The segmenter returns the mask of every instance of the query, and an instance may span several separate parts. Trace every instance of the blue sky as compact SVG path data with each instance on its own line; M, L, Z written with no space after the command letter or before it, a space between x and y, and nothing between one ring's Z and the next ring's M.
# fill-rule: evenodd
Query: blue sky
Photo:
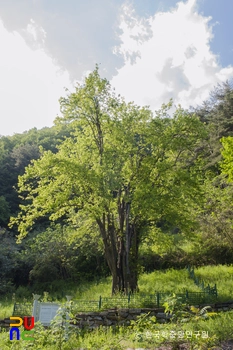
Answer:
M0 135L9 135L36 127L51 126L56 116L59 112L58 98L65 95L65 87L72 91L76 83L83 80L86 75L94 69L96 63L100 64L100 72L127 101L133 101L140 105L149 105L153 111L173 98L175 105L180 104L185 108L199 104L208 97L209 92L219 83L233 78L233 22L231 18L233 11L233 0L227 0L126 0L7 0L0 0L0 41L1 45L0 66L0 91L1 95L0 114Z

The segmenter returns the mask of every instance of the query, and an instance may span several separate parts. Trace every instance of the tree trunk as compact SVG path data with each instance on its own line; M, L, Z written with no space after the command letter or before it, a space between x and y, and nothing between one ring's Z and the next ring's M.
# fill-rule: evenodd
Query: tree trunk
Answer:
M129 217L130 207L123 203L121 207L121 215L119 215L120 223L120 227L116 229L113 215L105 215L104 213L102 220L98 219L97 221L103 241L105 250L105 257L112 275L112 294L121 293L126 294L130 292L134 292L138 290L137 281L138 283L138 247L139 243L138 234L135 225L130 223ZM125 225L121 225L123 221Z

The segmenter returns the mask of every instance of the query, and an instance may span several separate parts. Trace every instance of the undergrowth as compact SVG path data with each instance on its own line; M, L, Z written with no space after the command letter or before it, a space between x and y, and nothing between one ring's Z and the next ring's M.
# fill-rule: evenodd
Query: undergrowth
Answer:
M117 350L130 348L142 348L153 349L162 344L171 344L174 350L179 344L186 343L190 344L190 349L206 350L211 348L211 346L216 345L222 340L233 338L233 331L231 325L233 321L233 312L227 312L225 313L220 313L212 319L199 319L197 323L195 320L187 322L173 322L165 324L161 324L157 323L156 318L149 315L142 315L136 321L132 321L130 326L126 327L121 326L117 327L100 327L91 331L89 330L79 330L74 327L66 327L66 323L59 321L54 321L52 326L46 329L39 322L35 326L34 341L15 340L9 341L9 332L3 331L0 335L0 350L15 349L21 350L32 349L39 350L43 349L50 350L58 349L63 350L76 350L80 349L85 350Z
M188 342L191 349L205 350L223 340L233 339L233 331L231 325L233 322L233 311L219 313L210 317L202 317L206 312L192 308L192 314L182 309L182 305L178 303L175 307L173 311L176 315L169 323L163 324L158 323L155 317L148 315L139 317L137 321L132 321L130 326L126 327L121 326L117 327L101 327L92 331L88 330L79 330L75 327L68 327L68 334L67 329L60 321L54 322L52 326L48 328L44 328L41 324L37 323L35 327L34 341L15 340L10 342L9 337L9 332L4 330L0 334L0 350L13 349L33 349L37 350L42 349L87 350L92 349L100 350L136 348L143 347L149 349L153 349L158 346L165 343L172 344L173 349L177 348L180 343ZM190 291L201 291L189 277L186 269L180 270L170 269L166 271L157 271L147 274L142 274L139 279L139 285L140 293L151 294L156 291L178 293L183 292L187 289ZM195 269L195 275L211 285L217 284L219 295L219 300L228 300L232 299L232 284L233 266L208 266ZM78 286L73 290L67 292L75 299L98 300L100 295L103 297L110 297L111 289L111 279L107 278L99 281L99 283L88 283ZM24 293L24 287L21 287L20 293L16 293L12 296L2 298L0 308L0 319L11 316L13 308L13 302L21 300ZM43 299L51 300L55 301L55 297L48 293L44 293ZM32 297L28 298L23 301L32 301Z

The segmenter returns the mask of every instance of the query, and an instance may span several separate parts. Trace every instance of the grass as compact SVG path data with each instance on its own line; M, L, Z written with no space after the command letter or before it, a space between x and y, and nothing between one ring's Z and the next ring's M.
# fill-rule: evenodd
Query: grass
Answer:
M139 278L139 289L141 293L147 293L152 294L156 292L166 292L183 293L187 290L191 292L200 292L200 290L189 277L188 273L186 269L178 270L172 269L162 271L155 271L151 273L146 274L146 273L142 274Z
M196 286L192 279L189 278L189 275L186 269L177 270L173 269L162 271L155 271L151 273L144 273L139 276L139 290L141 294L153 294L156 292L168 292L183 293L187 290L191 292L200 292L200 288ZM99 296L110 298L111 294L111 277L103 279L98 283L90 283L82 284L76 289L72 292L73 299L99 300Z
M32 348L36 350L42 349L51 350L49 349L76 350L80 349L87 350L117 350L131 348L141 348L154 349L164 343L169 344L175 349L177 345L185 342L189 343L192 349L206 350L211 348L211 346L216 345L223 340L227 340L233 337L233 331L231 325L233 321L233 312L219 313L214 319L201 320L197 322L160 324L149 318L132 322L129 327L118 327L114 328L110 327L105 328L101 327L92 331L84 330L82 331L72 328L68 338L64 339L65 329L60 326L55 325L50 328L45 329L38 324L35 325L34 342L16 341L9 341L9 336L8 332L4 332L0 333L0 350L13 349L24 350Z
M78 288L72 292L73 299L79 299L94 300L98 300L100 296L105 297L110 297L111 295L111 277L107 277L109 278L101 279L98 283L94 282L84 283L77 287Z
M10 316L11 316L13 308L13 303L8 301L1 301L0 304L0 320L1 320Z
M189 342L193 348L204 349L209 348L220 341L233 338L233 331L231 325L233 322L233 311L222 312L212 319L200 320L197 322L159 324L147 318L145 325L140 322L132 323L130 327L104 328L100 328L93 331L83 330L84 331L72 330L68 340L64 341L64 329L59 328L45 329L37 324L35 330L35 343L20 341L9 341L9 334L5 332L0 333L0 350L11 349L54 349L71 350L86 349L107 350L111 349L115 350L126 349L127 347L136 348L143 347L148 349L152 349L164 343L170 343L175 348L176 344L183 342ZM151 273L144 273L139 276L139 284L140 294L153 294L155 291L181 293L187 289L190 291L201 291L190 278L186 269L178 270L171 269L164 271L155 271ZM195 275L211 285L217 284L220 300L228 300L232 299L233 266L220 266L208 266L195 269ZM111 279L110 277L95 283L85 283L80 285L71 291L69 288L67 294L71 294L74 300L82 299L89 300L98 300L100 295L103 297L110 297L111 291ZM12 315L13 301L10 295L6 301L6 297L0 303L0 319L11 316ZM14 297L21 299L21 296L27 294L22 286L19 294ZM182 331L184 335L184 339L178 339L177 334ZM208 332L208 337L204 339L196 334L207 334L203 332ZM173 340L170 336L176 334ZM48 301L50 296L47 295Z
M190 292L200 292L201 290L190 277L186 269L177 270L172 269L161 271L155 271L151 273L144 273L139 276L139 295L148 294L152 295L156 292L173 293L183 293L187 290ZM196 277L203 279L205 283L205 287L209 283L212 287L216 282L219 296L218 301L227 301L233 299L232 291L233 277L233 266L217 265L219 266L207 266L195 269L195 273ZM61 289L68 291L63 294L72 295L73 300L98 301L100 297L105 298L111 298L111 277L99 280L99 283L93 282L83 283L72 289L68 286L63 285ZM12 313L14 300L12 300L12 296L8 295L8 302L6 301L6 297L1 301L0 318L8 317ZM26 287L20 287L13 297L17 302L32 301L32 297ZM55 294L49 293L48 301L66 301L65 297L58 297L56 293ZM27 294L27 298L22 297Z
M157 292L166 292L183 293L187 290L190 292L200 292L201 290L190 277L186 269L174 270L176 269L169 269L167 270L156 271L149 273L142 273L139 277L139 288L140 294L153 294ZM72 295L73 299L77 300L81 299L90 300L99 300L99 297L107 298L111 297L111 277L103 278L98 282L91 282L81 283L80 285L72 286L67 285L66 283L60 284L63 291L63 297L57 293L49 292L51 300L65 300L65 295ZM197 278L204 279L205 286L209 283L212 287L216 282L219 296L220 300L226 300L233 299L232 291L233 279L233 266L217 265L219 266L207 266L193 269ZM32 300L31 294L26 287L19 287L15 294L16 301L23 301L26 295L27 301ZM12 299L12 295L8 295L8 300ZM33 293L41 294L36 291Z
M219 265L217 266L206 266L195 269L195 276L204 280L206 285L207 284L214 285L216 282L220 302L221 301L226 301L233 300L233 266Z

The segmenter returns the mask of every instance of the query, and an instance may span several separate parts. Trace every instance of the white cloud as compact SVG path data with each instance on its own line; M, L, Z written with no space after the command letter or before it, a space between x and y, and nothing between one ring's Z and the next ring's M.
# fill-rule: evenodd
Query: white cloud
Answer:
M45 30L41 27L36 24L34 20L31 19L26 28L26 29L21 30L22 33L24 38L29 45L33 48L33 47L38 49L39 48L43 48L44 44L45 44L46 34Z
M159 109L162 103L167 103L172 97L175 104L180 104L185 108L199 104L208 97L209 93L218 82L225 81L233 76L233 67L222 68L218 63L218 57L210 51L210 42L213 38L212 29L209 23L211 18L205 17L197 12L196 0L189 0L185 2L179 2L176 7L167 12L160 12L146 19L139 18L130 4L126 4L122 7L121 28L122 32L120 36L121 45L114 48L114 52L124 57L124 66L118 70L118 74L114 77L111 82L118 92L125 97L127 101L133 101L140 105L149 105L153 109Z
M71 86L68 71L62 71L46 53L43 49L43 44L46 38L46 33L32 19L24 31L24 35L32 45L28 46L25 40L20 33L16 32L9 33L0 20L0 43L1 47L0 64L0 94L1 98L0 111L0 135L12 134L15 132L22 132L33 127L40 128L46 126L51 126L54 119L59 112L59 105L58 100L60 96L64 95L64 87L70 88Z

